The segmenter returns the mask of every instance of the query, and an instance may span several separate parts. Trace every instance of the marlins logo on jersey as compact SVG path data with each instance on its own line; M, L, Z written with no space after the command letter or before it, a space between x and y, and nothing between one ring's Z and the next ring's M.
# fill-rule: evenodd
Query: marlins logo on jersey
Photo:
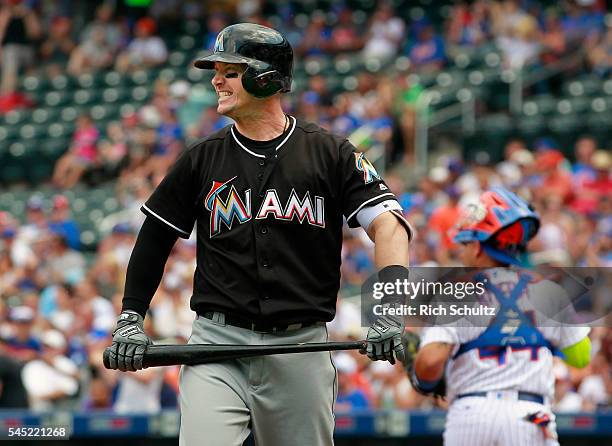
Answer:
M234 177L224 182L213 181L212 187L205 199L205 207L210 213L210 237L213 237L221 232L221 223L224 223L227 228L231 230L232 224L235 217L240 224L245 223L251 219L250 197L251 191L249 188L245 193L245 201L244 203L233 185L231 186L227 197L225 201L220 197L220 193L225 190L228 186L236 177Z
M316 227L325 228L324 203L324 198L316 195L313 200L308 190L301 200L293 187L284 206L279 198L278 193L275 189L268 189L255 218L264 220L271 214L276 220L289 221L296 220L301 224L305 222ZM225 225L228 230L232 229L233 220L237 220L240 225L252 219L251 208L251 188L245 191L244 200L239 195L234 185L230 186L227 196L225 200L220 196L237 177L236 176L226 181L214 181L211 188L204 201L205 208L210 212L210 238L218 235L221 231L221 224Z
M364 183L368 184L374 181L374 179L381 180L381 178L372 164L365 156L364 153L355 152L354 154L355 156L356 168L363 173Z

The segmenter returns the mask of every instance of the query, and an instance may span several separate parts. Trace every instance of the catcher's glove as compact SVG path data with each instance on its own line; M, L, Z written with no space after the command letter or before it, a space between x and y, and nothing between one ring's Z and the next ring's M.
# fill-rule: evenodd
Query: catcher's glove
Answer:
M415 360L420 344L420 338L418 334L413 332L405 332L402 338L404 346L405 356L404 366L413 388L420 393L427 396L433 396L437 398L444 398L446 393L446 383L444 378L440 379L437 384L433 389L425 388L419 381L415 372Z

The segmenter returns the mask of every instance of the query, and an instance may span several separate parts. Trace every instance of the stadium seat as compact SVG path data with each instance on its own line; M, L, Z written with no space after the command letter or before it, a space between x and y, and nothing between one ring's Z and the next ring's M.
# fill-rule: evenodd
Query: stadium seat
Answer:
M608 108L608 104L605 98L601 97L596 97L591 100L591 111L598 113L606 111Z
M28 75L30 76L25 76L22 80L21 84L22 90L27 93L34 92L38 90L44 90L49 88L49 82L46 76L38 75Z
M591 95L596 94L601 92L602 86L602 81L600 77L594 76L588 76L566 82L563 87L563 90L566 95L575 96Z
M96 123L97 127L102 127L101 123L110 119L116 119L119 113L120 104L98 104L93 106L90 110L90 114Z
M7 113L4 117L4 123L11 125L19 124L29 122L31 114L31 111L26 109L17 109L19 110L14 110Z
M49 107L54 107L67 105L71 101L72 93L70 90L60 90L58 91L51 91L45 94L44 99L44 103Z
M127 85L131 82L128 76L125 76L115 71L109 71L104 74L103 81L104 79L104 85L108 87L116 87L123 84Z
M604 137L605 144L609 144L609 138L611 127L610 113L602 112L592 112L587 115L585 120L589 133L599 135Z
M19 128L19 138L24 140L37 138L41 138L46 136L46 132L47 126L44 124L25 124Z
M150 87L148 86L139 86L132 89L131 94L131 99L134 101L139 102L143 102L149 99L151 95L152 92Z
M97 90L86 88L88 89L80 89L75 91L73 95L73 101L75 105L85 106L90 105L96 103L101 99L102 93Z
M169 54L168 60L169 64L173 67L179 67L183 68L186 66L187 62L188 54L190 53L183 51L175 51Z
M527 142L531 142L538 138L546 131L547 127L547 122L545 117L539 114L532 115L525 115L518 118L516 124L517 129L520 134Z
M32 185L36 185L51 178L53 174L54 164L50 163L45 160L41 160L37 159L37 161L28 164L25 175L27 179Z
M178 66L176 67L167 67L162 69L159 73L158 78L170 83L176 80L183 75L184 71L184 66Z
M10 142L17 138L18 134L17 128L12 125L2 125L0 128L0 152L2 151L2 147L7 145Z
M75 127L75 123L63 122L51 123L47 128L47 134L52 138L64 138L71 137L74 131Z
M304 62L304 69L307 75L313 76L314 75L320 74L325 71L329 70L331 64L330 60L325 57L308 57Z
M483 151L488 153L491 161L496 161L502 158L504 145L511 135L514 129L514 124L511 118L505 114L490 114L477 120L476 132L472 135L464 137L464 156L468 159L473 159L477 153Z
M32 122L36 124L45 124L51 122L55 122L59 120L61 111L58 107L49 107L47 108L43 108L35 109L32 113Z
M27 197L23 199L16 199L10 204L9 212L14 216L21 221L24 221L25 217L25 209ZM8 167L4 169L0 168L0 178L10 181L10 176L13 175L13 181L17 181L24 178L24 171L22 167Z
M54 163L58 158L66 152L70 145L70 139L65 137L53 137L48 139L40 146L40 150L44 158L50 162Z
M59 75L54 77L50 81L50 87L55 90L65 90L74 86L74 82L73 78L66 75Z
M369 58L364 61L364 69L371 73L377 73L387 66L387 64L383 63L384 62L379 59L373 58Z
M150 69L148 70L140 70L136 71L129 76L134 85L145 85L153 81L156 77L157 71Z
M14 200L14 196L13 193L9 192L0 192L0 210L5 211L9 210L11 205Z
M579 96L569 99L573 113L583 113L589 110L591 106L591 101L590 97Z
M557 105L557 100L554 96L550 95L537 95L539 96L534 96L529 99L535 104L537 108L537 112L544 115L548 115L554 113L556 109Z
M441 73L436 76L436 82L438 86L445 88L451 88L449 87L457 88L465 84L466 79L465 72L461 70L449 70Z
M563 147L569 150L573 145L578 136L584 129L584 121L582 120L580 115L570 112L569 113L552 116L549 120L548 127L554 139L563 143Z
M102 87L105 83L104 74L100 72L96 72L94 73L86 73L81 75L76 78L76 83L77 81L78 88L85 89L93 89Z
M0 166L0 179L4 182L9 183L26 181L26 167L31 157L25 153L25 145L20 142L13 142L8 148L8 152L2 156L2 162Z

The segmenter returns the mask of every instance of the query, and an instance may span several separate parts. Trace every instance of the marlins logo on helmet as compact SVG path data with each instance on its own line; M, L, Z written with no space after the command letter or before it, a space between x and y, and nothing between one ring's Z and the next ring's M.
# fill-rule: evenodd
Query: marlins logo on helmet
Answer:
M216 53L217 52L223 52L224 50L224 41L223 34L221 33L219 33L216 39L213 51Z

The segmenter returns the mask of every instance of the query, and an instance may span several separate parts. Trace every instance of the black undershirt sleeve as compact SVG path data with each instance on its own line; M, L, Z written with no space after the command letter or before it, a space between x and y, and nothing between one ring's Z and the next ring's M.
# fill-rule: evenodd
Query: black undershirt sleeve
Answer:
M178 233L152 217L147 216L140 230L128 264L126 277L125 290L122 305L122 311L129 310L136 311L144 317L152 299L160 283L166 262L172 249L178 238Z

